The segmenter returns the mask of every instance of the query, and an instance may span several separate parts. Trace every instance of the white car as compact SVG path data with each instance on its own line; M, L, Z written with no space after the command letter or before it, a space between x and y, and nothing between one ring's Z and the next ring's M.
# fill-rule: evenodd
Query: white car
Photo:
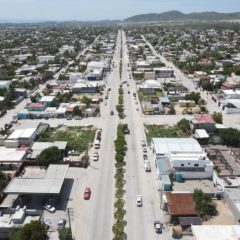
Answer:
M55 207L54 207L49 204L45 205L44 204L43 208L48 211L52 213L54 213L56 211Z
M141 195L137 195L136 198L136 203L138 207L142 207L142 196Z
M99 154L96 152L95 152L93 157L93 161L98 161L99 157Z

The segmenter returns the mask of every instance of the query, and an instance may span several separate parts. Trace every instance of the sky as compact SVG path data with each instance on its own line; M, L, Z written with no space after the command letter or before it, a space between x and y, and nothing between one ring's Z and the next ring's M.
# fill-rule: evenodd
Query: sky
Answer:
M178 10L185 13L207 11L230 12L240 12L240 0L0 0L0 21L38 21L55 20L59 21L74 20L90 21L101 20L121 20L137 14L148 13L159 13L171 10Z

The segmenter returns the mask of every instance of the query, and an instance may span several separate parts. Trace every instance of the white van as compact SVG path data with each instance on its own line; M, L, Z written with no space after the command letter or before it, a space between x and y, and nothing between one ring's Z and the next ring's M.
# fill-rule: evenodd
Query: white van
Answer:
M99 140L95 140L94 147L95 149L99 149L100 147L100 141Z
M144 161L144 164L145 172L151 172L151 168L150 163L147 159L147 161Z

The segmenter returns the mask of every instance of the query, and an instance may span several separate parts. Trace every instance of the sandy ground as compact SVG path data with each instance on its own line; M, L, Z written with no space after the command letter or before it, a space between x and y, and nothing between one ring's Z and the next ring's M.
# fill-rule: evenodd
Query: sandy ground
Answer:
M204 225L231 225L236 224L236 220L235 218L228 207L223 201L215 200L216 201L212 201L217 204L217 207L218 215L207 221L203 222Z

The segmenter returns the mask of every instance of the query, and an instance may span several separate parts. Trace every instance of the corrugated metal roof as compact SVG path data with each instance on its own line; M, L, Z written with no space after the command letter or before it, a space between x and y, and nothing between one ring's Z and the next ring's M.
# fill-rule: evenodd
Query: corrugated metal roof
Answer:
M182 193L166 192L166 194L168 205L168 211L170 215L179 216L184 215L193 216L197 216L198 214L195 209L194 207L194 203L192 198L192 194L190 193Z

